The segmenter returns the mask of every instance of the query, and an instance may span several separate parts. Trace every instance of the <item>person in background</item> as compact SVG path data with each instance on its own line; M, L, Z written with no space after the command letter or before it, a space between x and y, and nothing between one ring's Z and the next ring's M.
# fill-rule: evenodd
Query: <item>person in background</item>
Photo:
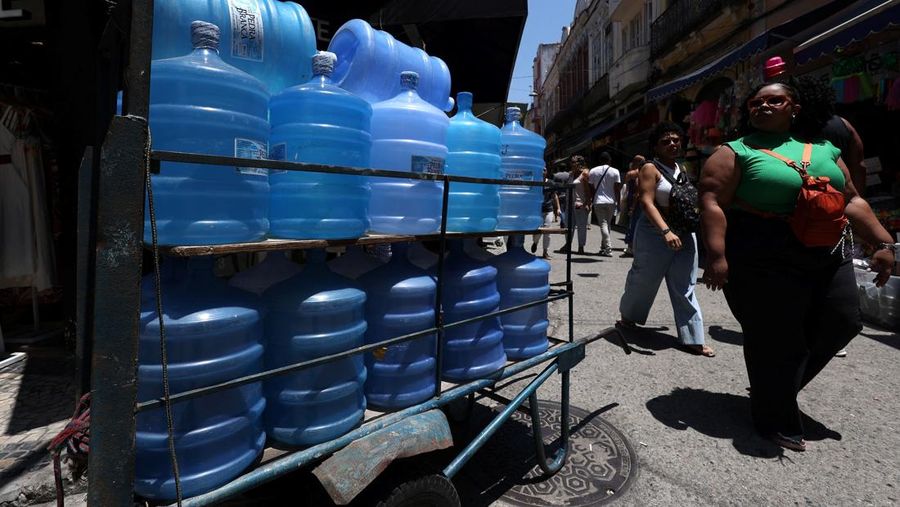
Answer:
M592 206L593 212L601 229L601 248L598 255L606 257L612 257L610 239L610 227L617 208L619 204L619 196L622 184L619 170L611 166L611 157L608 152L603 151L599 157L600 165L591 169L588 176L592 194Z
M567 228L568 198L568 192L566 188L560 188L557 192L557 196L559 204L560 214L560 228ZM558 185L567 185L570 180L570 171L567 170L563 169L553 174L553 181Z
M680 155L685 133L677 124L662 122L653 129L649 137L650 150L655 156L653 161L643 165L639 174L640 200L643 212L638 219L634 237L634 260L626 278L625 291L621 298L619 308L621 318L615 325L622 329L633 329L646 321L662 280L665 279L673 309L678 337L682 345L692 352L707 357L713 357L716 353L705 344L705 331L700 307L695 292L698 265L696 238L693 233L675 233L665 221L672 186L660 171L666 171L676 180L683 168L675 161Z
M797 395L861 329L858 294L851 259L844 255L843 239L837 237L835 247L808 247L801 242L786 219L796 206L802 181L797 171L779 156L794 161L808 160L808 174L828 177L833 188L843 192L846 204L843 213L853 225L854 235L876 247L871 264L877 287L886 284L895 260L892 237L878 222L868 204L856 192L839 150L825 139L799 139L795 130L804 105L796 89L781 83L767 83L756 88L742 107L751 127L747 135L719 147L703 166L700 188L701 219L708 258L703 280L711 290L723 289L730 308L742 327L744 355L750 383L751 413L756 430L783 447L800 452L806 449L802 417L797 400Z
M587 239L587 224L589 219L591 200L591 190L589 182L589 172L583 156L575 155L570 158L570 171L568 183L574 184L573 190L574 210L574 216L571 222L575 226L579 248L577 253L581 255L585 254L584 249ZM559 252L564 253L571 249L571 244L567 244Z
M560 213L560 205L556 189L549 187L543 187L543 199L542 203L543 227L551 227L553 223L559 219ZM551 259L549 253L550 235L546 233L542 234L537 234L533 235L533 242L531 246L531 254L536 253L539 237L543 235L543 252L542 257L545 259ZM550 182L549 173L545 166L543 174L545 183Z
M646 162L644 155L635 155L630 163L629 168L624 177L624 182L627 194L626 200L626 204L629 214L628 228L624 240L626 244L626 248L624 252L620 257L629 258L634 256L633 251L633 239L638 217L641 212L641 208L638 203L639 199L639 191L638 182L640 169Z

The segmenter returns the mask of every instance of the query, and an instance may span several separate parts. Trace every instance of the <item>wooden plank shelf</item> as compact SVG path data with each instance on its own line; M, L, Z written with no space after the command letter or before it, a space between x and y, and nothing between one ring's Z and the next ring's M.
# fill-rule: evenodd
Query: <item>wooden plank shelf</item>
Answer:
M425 235L383 235L375 234L353 239L325 240L297 240L269 239L257 242L211 245L173 246L159 246L160 253L168 255L185 257L192 256L221 255L234 253L283 250L292 250L379 244L407 242L430 241L439 241L441 237L440 233ZM447 232L445 237L449 240L471 238L537 234L565 234L567 229L555 228L542 228L535 230L520 230L464 233L454 232ZM149 249L150 245L145 244Z

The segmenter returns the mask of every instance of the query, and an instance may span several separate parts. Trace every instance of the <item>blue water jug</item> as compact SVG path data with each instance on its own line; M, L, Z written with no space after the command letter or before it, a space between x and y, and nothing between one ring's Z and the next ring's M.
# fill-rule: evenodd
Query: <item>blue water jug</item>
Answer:
M325 251L311 249L303 272L270 288L263 296L267 312L265 325L266 369L272 369L345 351L363 345L366 323L364 315L366 295L355 283L331 272L325 263ZM271 441L284 446L309 446L333 439L349 431L362 421L366 405L363 389L366 373L362 354L357 355L309 369L271 378L265 381L265 394L269 404L265 414L265 429Z
M270 142L270 158L277 160L368 168L371 146L370 128L372 109L367 102L332 84L330 78L334 65L334 54L320 51L314 58L314 78L303 85L292 87L273 97L270 104L270 120L272 128ZM364 176L291 171L273 171L270 175L270 237L293 239L344 239L361 237L367 228L368 185Z
M409 46L398 41L389 33L374 29L365 20L353 19L341 26L330 41L328 50L336 54L338 61L333 78L337 84L373 103L392 98L400 92L399 78L402 71L414 71L420 76L420 97L445 112L453 109L453 100L449 97L451 85L450 72L445 62L439 58L430 56L421 49Z
M194 20L204 20L218 25L222 30L222 47L220 54L223 60L262 81L273 95L287 87L305 82L311 78L310 58L316 53L316 38L313 24L304 9L297 3L271 0L154 0L154 7L152 59L160 59L180 56L192 50L189 42L183 37Z
M262 322L256 298L227 284L213 275L212 257L198 257L191 260L167 258L162 266L163 315L166 330L169 386L172 394L219 383L263 371ZM262 416L266 405L260 383L252 383L173 404L174 438L183 495L189 497L208 492L238 476L257 459L266 444ZM143 497L159 500L171 500L177 497L169 451L165 410L161 407L137 414L135 448L136 463L134 490ZM160 357L160 338L154 277L151 273L142 280L138 382L138 401L147 401L163 397L162 367Z
M446 170L447 174L482 178L501 179L500 141L501 137L500 130L493 125L477 118L472 112L472 93L462 92L457 95L458 113L451 119L447 137L448 152ZM447 230L455 232L487 232L495 230L500 202L497 185L490 185L453 182L450 187L447 224Z
M379 267L383 266L385 262L380 258L368 253L360 245L352 245L347 247L345 253L334 259L328 262L328 267L337 274L353 280L359 279L363 275Z
M447 154L446 141L449 118L441 111L421 99L416 92L419 77L413 72L402 72L402 91L392 99L373 105L371 166L375 168L422 173L443 174ZM443 183L427 180L415 180L372 177L370 181L371 194L369 208L370 231L377 233L394 234L426 234L439 232L441 221Z
M522 112L516 107L511 107L506 110L505 123L501 130L501 151L503 179L513 181L530 181L543 182L544 154L546 143L543 137L526 129L519 122ZM541 212L542 195L542 187L516 185L511 183L500 187L500 207L497 230L530 230L539 228L543 223Z
M463 241L452 239L449 243L449 253L445 262L443 296L444 321L449 324L493 312L499 310L500 296L497 290L497 268L473 259L465 254ZM444 352L442 360L442 378L450 381L461 382L482 378L503 367L507 359L502 342L503 336L499 316L448 329L444 336Z
M366 343L373 343L430 328L435 325L434 311L436 287L435 280L424 271L412 265L407 257L407 244L394 243L390 262L362 276L359 281L364 287L368 297L366 316L369 326L366 333ZM369 406L384 410L395 410L419 403L433 396L435 388L436 346L434 334L366 354L367 380L365 386L366 401Z
M270 287L299 273L302 267L288 259L286 251L271 251L266 253L265 258L260 262L245 270L236 273L229 281L229 285L252 293L258 296Z
M497 283L500 295L500 308L504 309L547 298L550 288L549 283L550 263L538 258L525 251L523 235L510 236L507 252L494 258L492 264L498 271ZM544 352L548 349L547 331L549 326L547 315L547 305L543 304L501 316L504 348L509 359L517 360L529 358Z
M195 49L187 56L155 61L152 65L150 102L150 127L154 149L258 159L266 158L269 125L267 121L269 96L263 84L251 76L223 62L217 54L219 30L209 23L194 22L191 34ZM160 243L190 245L248 242L263 239L267 231L268 185L265 169L242 168L162 162L160 173L152 176L153 195ZM145 212L144 242L150 242L151 236L149 212Z

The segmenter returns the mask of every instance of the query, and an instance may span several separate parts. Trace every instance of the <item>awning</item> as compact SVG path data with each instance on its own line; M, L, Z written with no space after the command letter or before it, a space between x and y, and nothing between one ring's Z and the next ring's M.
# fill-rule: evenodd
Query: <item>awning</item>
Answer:
M701 80L712 76L726 69L732 65L767 48L768 32L758 36L714 61L686 75L664 84L650 89L647 93L648 102L656 101L685 89Z
M802 65L813 59L832 53L855 42L860 41L871 35L882 31L890 27L900 26L900 0L862 0L841 14L842 21L797 46L794 51L795 63Z

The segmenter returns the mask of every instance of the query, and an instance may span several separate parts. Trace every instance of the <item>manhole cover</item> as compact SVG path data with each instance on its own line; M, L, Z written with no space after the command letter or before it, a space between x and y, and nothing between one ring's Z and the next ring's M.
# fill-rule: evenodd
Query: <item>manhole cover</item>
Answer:
M565 466L551 478L544 477L536 462L530 416L522 411L517 411L473 458L461 472L462 489L477 488L472 503L491 503L496 500L509 505L532 506L587 506L604 504L621 496L630 486L637 474L638 464L635 452L622 433L596 414L570 406L570 451ZM549 457L556 450L561 430L561 409L559 403L541 400L539 412Z

